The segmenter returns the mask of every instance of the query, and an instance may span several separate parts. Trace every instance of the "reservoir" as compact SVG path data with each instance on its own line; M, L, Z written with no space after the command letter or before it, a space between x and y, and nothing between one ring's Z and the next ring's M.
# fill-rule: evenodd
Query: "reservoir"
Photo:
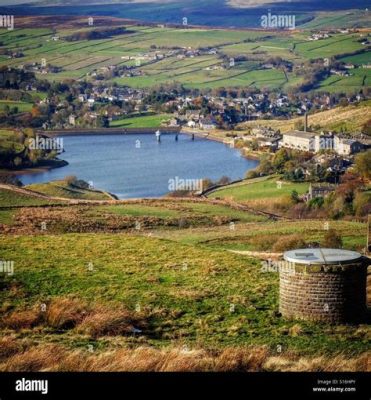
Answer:
M223 176L227 176L233 180L243 178L248 170L255 168L258 164L258 160L250 160L242 157L239 150L231 148L221 143L202 138L196 138L193 142L190 136L181 134L176 142L174 134L162 135L159 144L154 134L101 135L83 135L76 136L61 136L65 152L61 154L60 158L65 160L70 164L64 167L25 175L19 175L19 179L26 185L57 180L72 175L91 183L95 188L104 190L114 194L122 199L130 198L155 197L162 196L169 192L169 180L182 179L199 179L208 178L214 181L219 179Z

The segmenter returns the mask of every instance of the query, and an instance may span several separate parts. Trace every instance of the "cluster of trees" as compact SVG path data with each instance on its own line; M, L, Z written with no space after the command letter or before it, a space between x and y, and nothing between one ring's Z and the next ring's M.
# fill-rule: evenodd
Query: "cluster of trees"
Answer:
M312 60L307 62L306 62L304 67L299 69L295 70L296 75L303 77L303 81L296 89L302 92L308 92L315 89L318 86L319 82L325 79L329 76L330 72L330 68L324 66L322 62Z
M86 31L76 32L71 35L65 37L64 39L67 41L73 41L94 40L103 39L108 38L119 35L133 33L133 31L128 30L124 27L116 27L114 28L97 29Z
M36 81L36 79L33 73L29 72L22 71L10 68L6 66L2 66L0 69L0 89L21 89L23 83L27 84L28 83Z
M15 169L19 169L27 167L32 167L46 164L60 161L56 159L58 153L54 150L40 149L34 149L28 145L31 139L36 139L36 133L30 128L13 132L7 137L3 137L0 141L0 168Z
M255 169L248 172L247 178L251 178L279 173L284 175L286 179L296 181L301 181L305 180L305 177L302 165L313 158L313 153L302 152L297 150L282 148L272 155L267 153L262 155L261 157L259 166Z
M354 167L341 176L340 182L335 191L331 193L324 198L321 197L313 199L307 203L300 202L300 200L293 201L294 204L290 212L291 216L294 217L313 214L314 215L337 219L349 216L363 217L371 213L371 193L368 188L371 177L371 150L357 155L355 159Z
M320 164L313 160L315 154L308 152L303 152L298 150L282 148L272 155L267 153L261 156L260 163L256 169L248 172L247 178L251 178L260 176L264 176L277 173L282 174L284 179L289 181L298 182L310 181L311 182L325 182L336 183L339 181L341 168L334 168L335 160L330 165L330 161L324 162ZM337 164L341 163L340 159Z

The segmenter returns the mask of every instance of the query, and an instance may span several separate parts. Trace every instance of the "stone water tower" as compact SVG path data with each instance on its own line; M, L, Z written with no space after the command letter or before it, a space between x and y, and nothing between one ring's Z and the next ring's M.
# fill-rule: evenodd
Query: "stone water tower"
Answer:
M284 253L284 261L280 269L280 301L279 308L283 317L296 319L300 319L338 324L347 323L358 323L364 321L367 309L366 302L366 291L367 269L370 260L357 252L338 249L314 248L288 251Z

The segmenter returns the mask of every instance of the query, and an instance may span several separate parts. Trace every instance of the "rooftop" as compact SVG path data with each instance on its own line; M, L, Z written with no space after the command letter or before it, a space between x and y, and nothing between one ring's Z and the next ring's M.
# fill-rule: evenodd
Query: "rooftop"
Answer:
M316 135L312 132L308 132L295 130L282 134L285 136L290 136L304 138L309 139L314 137Z
M284 260L298 264L345 264L354 262L362 258L362 255L358 252L340 249L322 248L310 248L306 249L300 249L288 251L284 253Z

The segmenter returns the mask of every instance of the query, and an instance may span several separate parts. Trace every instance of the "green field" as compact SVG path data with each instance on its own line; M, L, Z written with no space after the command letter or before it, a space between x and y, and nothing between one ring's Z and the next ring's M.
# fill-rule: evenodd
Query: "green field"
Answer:
M18 112L27 112L32 110L33 104L31 103L22 102L14 101L0 100L0 111L3 111L7 105L12 111L13 108L17 108L18 110Z
M98 303L113 307L123 305L132 312L141 307L141 316L147 320L146 328L140 336L116 336L116 343L138 345L165 346L180 340L190 346L212 346L220 348L230 345L267 345L273 351L279 344L287 351L297 351L303 355L314 354L328 355L344 351L348 354L357 354L368 349L366 335L354 340L358 327L348 327L340 331L333 326L300 322L301 334L293 336L287 333L297 322L286 321L277 316L278 298L278 281L276 273L261 273L259 261L222 251L175 243L155 238L136 237L128 235L68 235L59 236L7 236L1 238L1 252L4 259L14 259L16 275L5 278L5 285L16 284L27 296L14 296L11 292L1 291L0 303L20 307L30 307L42 303L48 303L51 299L72 297L84 302ZM109 341L79 334L77 330L67 324L65 328L40 327L37 334L48 331L42 343L58 343L71 348L81 348L90 344L101 349L113 348ZM31 330L27 334L30 339L36 335L36 331ZM93 263L93 271L87 268ZM231 303L235 308L231 313Z
M51 204L53 202L46 199L42 199L34 197L33 196L15 192L10 190L4 189L0 189L0 207L28 206L44 205Z
M178 230L178 231L162 229L155 232L155 236L181 243L191 245L198 245L219 250L223 249L239 251L271 251L275 244L282 239L288 239L294 237L298 237L308 244L316 242L321 243L325 234L324 225L324 221L319 220L293 221L283 221L275 222L263 220L257 223L252 222L248 223L236 223L233 229L229 229L225 226L203 227L197 227L191 230ZM343 240L344 248L359 251L363 250L365 243L365 237L367 229L365 223L338 221L330 221L330 227L340 234Z
M341 76L333 75L321 82L320 87L319 85L318 90L325 90L331 93L338 92L347 92L345 93L354 92L361 87L366 88L370 86L371 82L371 69L361 68L350 70L351 76Z
M267 178L261 178L232 185L225 188L218 189L207 196L211 198L232 198L237 201L244 201L264 199L277 199L289 196L293 191L297 191L299 194L303 194L308 190L309 184L307 183L300 183L286 182L282 181L281 187L277 182L281 182L279 177L269 177Z
M14 349L0 354L0 370L115 370L119 368L142 370L159 352L177 352L179 348L213 352L214 356L233 347L233 359L246 350L250 355L263 352L261 361L251 361L242 368L252 370L298 370L338 368L329 364L334 357L341 357L343 368L350 368L356 358L358 367L364 369L362 361L366 356L370 331L367 325L339 326L283 319L278 312L278 274L263 271L260 257L234 253L230 251L270 251L279 240L296 236L309 243L322 240L325 232L322 221L272 221L265 216L235 208L228 203L166 198L141 201L110 202L102 205L79 204L66 206L43 202L6 190L0 190L0 224L12 234L0 235L0 252L2 259L14 261L14 275L0 274L0 299L2 318L0 337L2 349ZM348 221L331 221L330 225L342 236L345 248L360 249L363 245L367 224ZM278 196L274 189L274 178L256 180L248 185L256 189L255 199ZM146 351L145 360L129 364L115 352L129 350L132 355ZM99 362L110 354L116 362L101 368ZM207 367L194 367L194 352L191 365L176 368L195 370ZM82 364L90 347L94 350L87 364ZM40 232L41 222L46 223L47 231ZM48 187L55 194L55 183ZM235 370L236 366L228 364L228 370ZM40 305L45 305L45 315L40 310ZM299 364L314 359L310 364ZM281 189L289 194L290 188ZM295 186L297 191L305 188Z
M109 200L113 198L105 192L87 189L83 189L79 187L69 184L63 180L58 181L54 181L46 183L42 183L29 185L24 188L53 197L58 197L70 199L93 200Z
M112 82L137 88L152 87L162 83L179 82L190 88L244 87L253 86L260 88L275 89L282 88L287 89L297 84L302 79L291 74L285 75L280 68L258 69L258 63L263 63L271 57L279 57L297 63L319 58L337 56L363 49L362 44L357 41L361 35L357 33L342 34L337 33L326 39L315 41L308 41L310 31L271 33L260 31L211 29L180 29L170 28L127 26L130 33L105 39L87 41L67 42L62 37L72 34L75 30L58 28L56 33L62 38L56 42L51 40L52 32L49 28L31 29L17 29L11 32L6 32L1 36L4 49L22 51L25 56L18 59L0 60L0 65L16 66L27 63L38 62L43 58L51 65L62 67L63 71L59 73L48 73L42 77L52 81L60 81L67 78L82 79L91 79L89 74L104 66L115 65L135 65L134 58L141 57L141 65L137 68L143 72L141 76L112 78ZM201 54L179 59L176 55L166 54L172 49L181 47L196 50L202 48L215 48L219 54ZM228 57L236 57L240 55L247 56L248 62L238 62L232 67L228 67ZM369 83L354 79L348 86L348 90L355 90ZM341 85L334 85L332 81L324 81L320 89L330 87L330 91L339 90ZM356 62L363 62L369 58L365 55L349 57L362 57ZM165 56L161 59L153 60L155 53ZM130 61L124 57L134 57Z
M133 117L115 120L114 119L110 124L111 127L136 128L157 128L161 126L163 122L168 121L172 116L165 114L161 114L159 115L152 115Z

